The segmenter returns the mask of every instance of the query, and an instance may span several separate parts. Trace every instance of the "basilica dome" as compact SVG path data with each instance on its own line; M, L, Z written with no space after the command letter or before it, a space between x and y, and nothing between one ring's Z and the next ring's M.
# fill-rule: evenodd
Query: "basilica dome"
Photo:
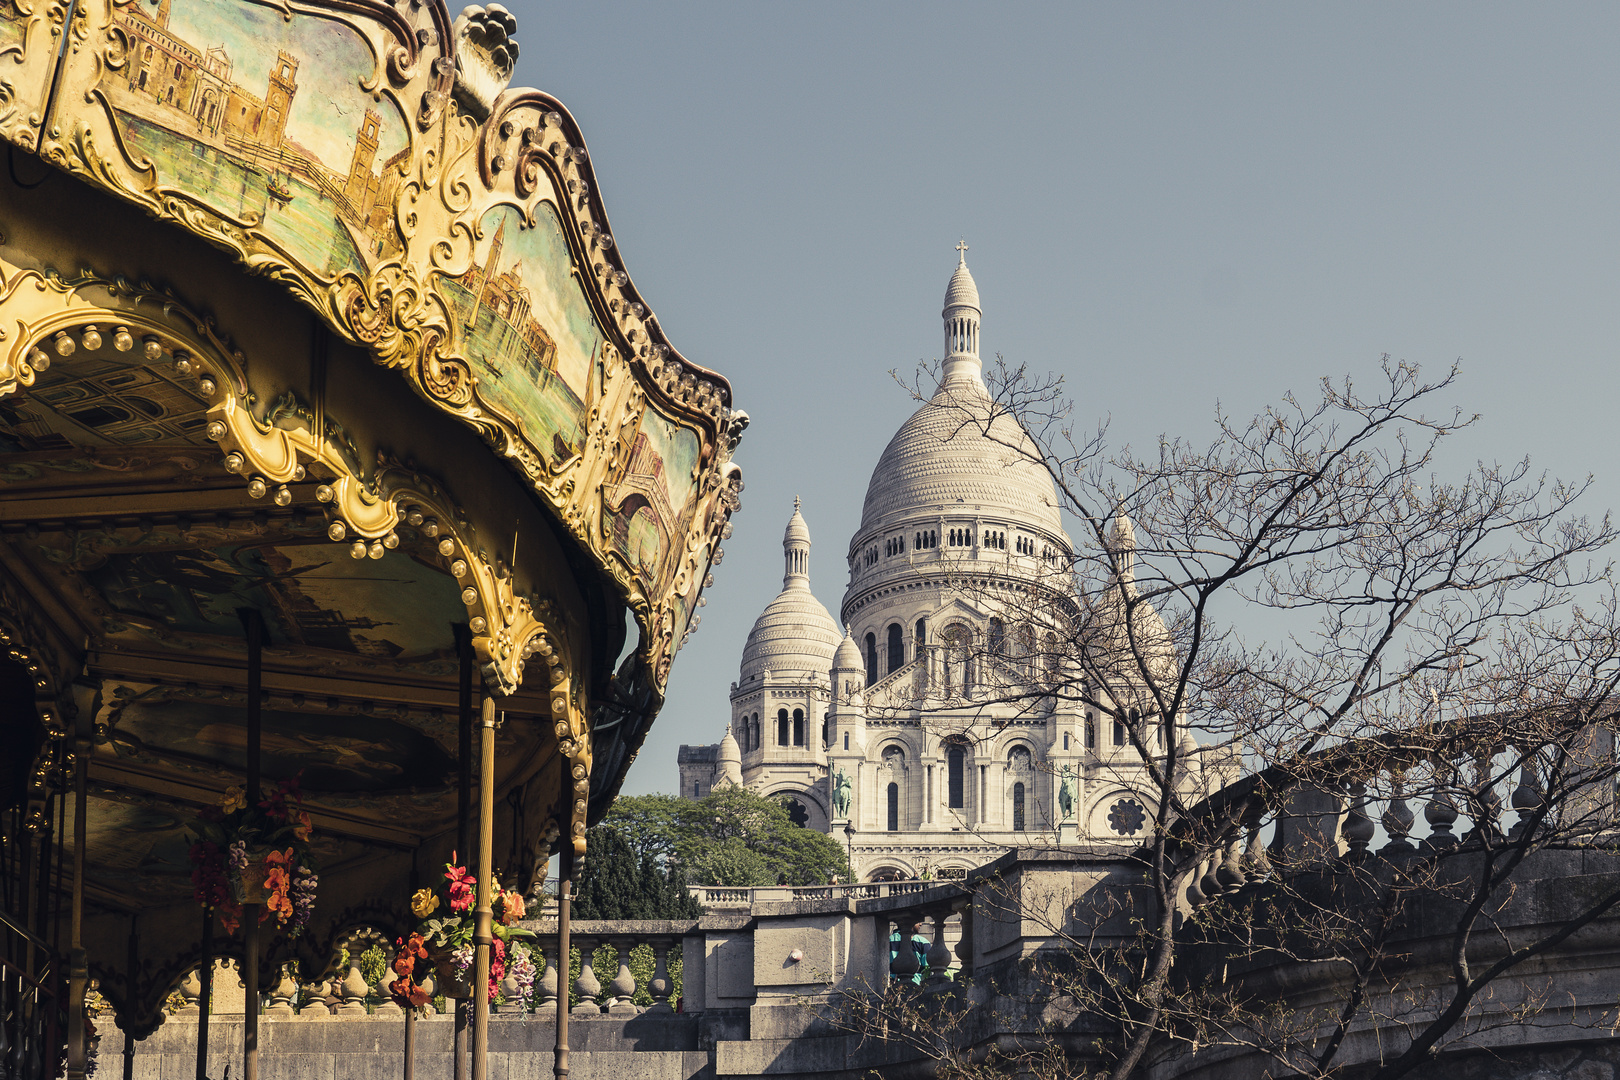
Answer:
M824 683L832 664L833 656L844 634L810 589L808 567L810 535L797 501L783 540L786 570L783 590L766 606L747 637L742 655L739 686L745 686L769 670L774 680L801 677Z
M971 514L1018 523L1061 539L1062 525L1054 486L1031 439L1011 414L992 400L983 381L978 350L980 312L978 291L963 257L949 281L942 313L947 337L941 384L933 397L902 426L881 455L867 489L858 536L900 525L923 514Z

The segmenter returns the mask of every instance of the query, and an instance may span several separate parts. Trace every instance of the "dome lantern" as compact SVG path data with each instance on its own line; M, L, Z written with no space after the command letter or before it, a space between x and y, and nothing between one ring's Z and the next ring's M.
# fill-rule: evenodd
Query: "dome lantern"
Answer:
M784 588L809 588L808 560L811 543L809 531L800 509L800 498L795 496L794 512L785 530L783 542L785 562Z
M982 312L976 284L965 262L966 243L958 242L959 264L949 281L942 311L945 336L945 357L942 372L942 385L955 378L964 377L981 380L982 364L979 354L979 335Z

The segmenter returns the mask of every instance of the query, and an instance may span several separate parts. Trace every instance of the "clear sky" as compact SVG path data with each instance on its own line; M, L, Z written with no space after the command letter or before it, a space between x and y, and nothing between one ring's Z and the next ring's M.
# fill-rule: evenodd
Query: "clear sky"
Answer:
M1082 421L1111 418L1113 440L1150 446L1162 432L1207 438L1216 405L1246 417L1291 388L1309 395L1322 374L1372 376L1384 352L1438 372L1460 357L1465 374L1454 402L1485 417L1453 454L1456 463L1524 457L1561 478L1596 477L1589 513L1620 504L1620 471L1609 430L1620 377L1620 5L897 4L509 3L523 48L516 81L557 94L583 126L617 243L637 284L682 352L728 377L753 422L738 453L747 491L698 632L676 661L666 706L628 777L626 793L675 790L677 745L718 740L729 718L728 692L749 626L781 586L783 528L799 493L813 537L812 588L836 617L847 578L845 558L876 457L915 406L889 375L941 354L940 304L963 237L984 305L983 353L1066 375Z

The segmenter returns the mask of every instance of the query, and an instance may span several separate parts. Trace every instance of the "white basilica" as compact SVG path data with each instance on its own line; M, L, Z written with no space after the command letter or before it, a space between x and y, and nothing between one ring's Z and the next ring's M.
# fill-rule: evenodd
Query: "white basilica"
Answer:
M913 414L885 448L868 485L860 527L849 546L849 582L836 623L810 590L810 532L797 503L784 535L785 583L749 633L731 692L732 721L720 744L680 748L681 794L694 799L727 782L786 798L794 819L848 843L857 880L958 875L1014 847L1043 843L1139 842L1149 815L1141 759L1121 724L1089 710L1072 695L1040 692L1053 681L1057 637L1042 629L1040 616L1064 605L1038 602L1031 593L1072 589L1073 547L1062 526L1054 485L1015 419L992 405L979 358L980 300L963 254L948 284L943 311L947 350L936 395ZM1210 761L1182 728L1190 784L1201 770L1230 771L1230 756ZM1110 545L1130 589L1131 527L1121 518ZM1169 645L1163 625L1146 605L1136 608L1139 629Z

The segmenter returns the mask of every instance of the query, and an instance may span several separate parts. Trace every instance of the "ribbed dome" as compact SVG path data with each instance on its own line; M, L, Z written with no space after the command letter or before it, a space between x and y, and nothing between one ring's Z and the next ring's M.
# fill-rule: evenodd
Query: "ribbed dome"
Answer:
M881 455L866 492L860 533L887 524L897 525L923 512L957 513L966 512L1002 517L1063 536L1054 484L1037 460L1034 445L1012 416L996 407L978 379L951 379L902 426Z
M954 306L965 305L981 311L979 293L974 280L964 261L957 268L950 279L944 301L944 308L948 310Z
M767 669L774 679L803 677L807 673L825 681L842 634L827 610L806 587L790 587L783 590L765 609L748 635L742 655L740 677L744 685Z

